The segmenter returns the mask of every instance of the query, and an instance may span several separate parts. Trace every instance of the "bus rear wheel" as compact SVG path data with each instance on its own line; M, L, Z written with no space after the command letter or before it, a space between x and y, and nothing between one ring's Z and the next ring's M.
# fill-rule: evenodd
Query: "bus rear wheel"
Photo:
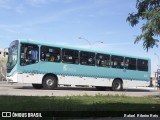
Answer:
M121 80L117 79L115 79L112 84L112 90L115 91L121 91L123 88L123 84Z
M33 88L38 89L39 89L43 88L42 84L32 84Z
M46 89L51 90L56 88L57 86L57 79L53 76L49 75L47 76L43 79L43 80L42 84L44 89Z

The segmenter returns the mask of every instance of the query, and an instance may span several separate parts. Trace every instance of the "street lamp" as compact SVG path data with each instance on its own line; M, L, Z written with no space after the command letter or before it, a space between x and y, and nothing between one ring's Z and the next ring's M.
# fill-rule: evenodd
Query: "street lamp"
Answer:
M90 41L82 37L78 37L78 39L82 39L86 41L87 41L90 46L90 50L92 47L92 46L90 42L88 42Z
M156 57L157 55L158 62L157 66L158 66L159 69L160 67L160 61L159 54L158 56L155 52L154 54Z
M92 47L96 47L97 43L96 45L97 42L99 44L97 45L105 43L102 41L95 41L93 45L92 43Z
M94 44L91 45L93 45L97 43L99 43L103 44L105 42L101 41L95 41Z
M82 37L78 37L78 39L82 39L88 42L89 46L90 44L90 50L92 48L93 44L90 43L90 41ZM94 45L96 42L98 42L103 44L103 41L99 41L95 41Z
M97 41L94 43L98 42L103 44L105 42L101 41Z

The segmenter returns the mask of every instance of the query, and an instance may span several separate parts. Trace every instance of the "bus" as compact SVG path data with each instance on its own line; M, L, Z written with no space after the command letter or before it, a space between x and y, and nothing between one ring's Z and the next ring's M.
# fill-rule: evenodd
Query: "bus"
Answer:
M150 58L140 57L107 52L108 51L102 51L90 49L73 47L71 46L59 45L54 43L50 43L38 41L30 40L25 40L16 40L11 43L8 49L7 73L6 75L8 82L17 83L31 83L34 88L41 89L41 88L46 89L54 89L58 87L94 87L98 90L105 90L106 88L110 88L114 91L119 91L125 88L132 87L145 86L149 85L151 70L151 62Z

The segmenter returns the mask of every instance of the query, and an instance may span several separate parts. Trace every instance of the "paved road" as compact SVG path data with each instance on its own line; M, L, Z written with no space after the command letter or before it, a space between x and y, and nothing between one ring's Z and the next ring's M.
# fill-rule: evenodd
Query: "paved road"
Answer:
M102 95L117 95L134 96L140 97L143 96L160 96L160 90L158 90L155 88L145 87L133 88L127 89L123 91L117 91L119 92L113 91L108 91L110 90L104 91L98 91L94 88L63 88L58 88L54 90L48 90L38 89L34 89L31 84L11 84L3 82L0 82L0 95L18 95L27 96L61 96L84 95L91 95L93 96L101 94Z

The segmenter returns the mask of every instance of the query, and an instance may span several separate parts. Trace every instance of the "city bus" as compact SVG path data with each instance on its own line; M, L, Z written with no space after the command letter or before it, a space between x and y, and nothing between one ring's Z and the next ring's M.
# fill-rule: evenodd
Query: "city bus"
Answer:
M98 90L105 90L106 88L110 88L114 91L119 91L125 88L132 87L145 86L149 85L151 70L151 62L150 58L140 57L122 54L115 53L111 53L106 51L102 51L84 48L72 47L74 46L59 45L54 43L50 43L38 41L30 40L16 40L10 43L8 50L7 73L6 75L8 82L17 83L28 83L32 84L34 88L41 89L41 88L46 89L54 89L58 87L94 87Z

